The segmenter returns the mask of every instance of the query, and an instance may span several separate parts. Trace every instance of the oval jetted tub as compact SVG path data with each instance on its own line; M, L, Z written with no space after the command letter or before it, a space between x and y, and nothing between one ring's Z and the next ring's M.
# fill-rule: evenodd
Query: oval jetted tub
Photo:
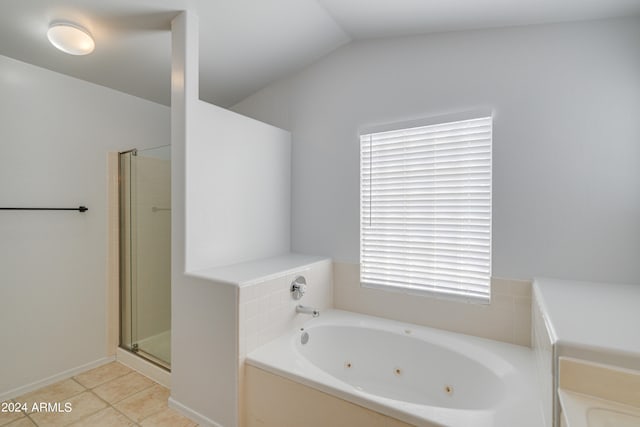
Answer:
M248 364L383 414L411 424L422 426L477 427L539 427L543 425L535 373L533 351L528 348L445 331L337 310L324 312L319 318L310 320L300 329L284 335L250 353L245 360Z

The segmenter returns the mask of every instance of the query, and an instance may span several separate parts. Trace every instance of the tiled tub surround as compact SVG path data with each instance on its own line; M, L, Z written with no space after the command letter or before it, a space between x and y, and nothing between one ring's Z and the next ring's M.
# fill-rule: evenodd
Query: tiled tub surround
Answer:
M320 259L309 264L301 266L266 279L249 282L240 286L239 291L239 354L242 362L245 355L258 347L299 326L311 316L303 314L296 314L295 308L299 304L316 308L321 312L333 306L332 263L330 259ZM306 294L299 300L293 300L290 291L291 284L296 277L302 275L307 279Z
M379 414L407 423L420 426L480 427L540 427L543 423L535 382L534 355L530 348L344 311L332 310L303 324L304 330L293 330L247 355L247 425L283 426L298 425L295 420L282 419L281 413L286 413L291 406L304 407L322 419L322 414L337 410L344 411L346 419L363 416L361 409L366 408L371 419L377 419L372 425L390 425ZM264 396L268 405L255 394L254 386L269 391L269 381L275 389L293 390L300 387L288 384L289 380L312 388L316 391ZM343 399L353 405L339 405L334 399ZM321 394L312 401L305 399L316 392ZM308 425L321 425L310 420Z
M237 289L237 331L238 345L237 349L238 361L238 424L243 427L244 379L244 361L247 353L288 331L293 330L310 316L296 313L295 306L301 304L314 307L322 312L333 305L332 261L327 258L290 253L284 255L202 270L190 274L196 277L207 279L217 283L230 285ZM307 283L307 293L299 300L293 300L290 293L291 282L299 275L305 276Z
M0 412L0 427L57 426L116 427L120 426L171 427L191 427L197 425L192 421L183 417L167 407L167 400L169 396L169 390L135 371L117 362L113 362L12 399L13 403L26 403L29 410L22 412ZM34 412L30 410L34 403L51 403L60 402L63 409L66 402L71 404L72 412Z
M268 278L248 282L240 286L239 291L239 409L240 426L245 425L244 417L245 385L244 377L245 367L244 361L247 353L289 331L298 327L311 316L304 314L296 314L295 307L299 304L314 307L322 313L333 306L332 264L330 259L318 258L313 262L275 274ZM291 282L299 275L305 276L307 283L307 293L299 300L294 300L291 296L290 290Z
M359 264L334 262L334 304L335 308L417 324L525 346L531 346L531 282L527 281L492 278L491 286L492 290L491 304L465 303L454 301L361 287L359 277Z
M327 258L290 253L284 255L198 271L190 274L195 277L207 279L217 283L230 285L237 288L238 316L238 352L241 365L246 353L290 330L306 320L307 315L296 314L295 307L300 304L314 307L322 311L333 306L332 261ZM290 293L291 282L300 274L307 279L307 293L299 300L293 300Z

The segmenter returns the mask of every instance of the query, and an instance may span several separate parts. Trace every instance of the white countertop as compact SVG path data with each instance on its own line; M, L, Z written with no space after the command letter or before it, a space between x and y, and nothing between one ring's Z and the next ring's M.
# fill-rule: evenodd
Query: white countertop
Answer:
M329 258L291 253L279 256L262 259L254 260L236 264L200 270L188 273L192 276L233 285L240 287L250 285L261 281L268 280L297 271L318 262L330 260Z
M545 278L536 278L533 285L534 293L548 322L551 338L557 346L559 354L615 364L633 369L640 369L640 285L583 282Z

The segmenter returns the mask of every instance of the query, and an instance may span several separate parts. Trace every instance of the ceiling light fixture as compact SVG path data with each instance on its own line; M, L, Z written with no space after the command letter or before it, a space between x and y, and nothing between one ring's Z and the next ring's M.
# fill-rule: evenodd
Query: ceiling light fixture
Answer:
M57 22L50 25L47 36L52 45L64 52L73 55L86 55L92 52L95 47L95 43L92 37L87 30L77 25L69 23L61 23Z

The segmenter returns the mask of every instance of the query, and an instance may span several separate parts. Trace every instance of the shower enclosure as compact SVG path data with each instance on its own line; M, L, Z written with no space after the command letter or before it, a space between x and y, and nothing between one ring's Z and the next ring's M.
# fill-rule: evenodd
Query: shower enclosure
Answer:
M171 194L170 145L150 149L122 152L119 156L120 250L120 346L170 370L171 314Z

